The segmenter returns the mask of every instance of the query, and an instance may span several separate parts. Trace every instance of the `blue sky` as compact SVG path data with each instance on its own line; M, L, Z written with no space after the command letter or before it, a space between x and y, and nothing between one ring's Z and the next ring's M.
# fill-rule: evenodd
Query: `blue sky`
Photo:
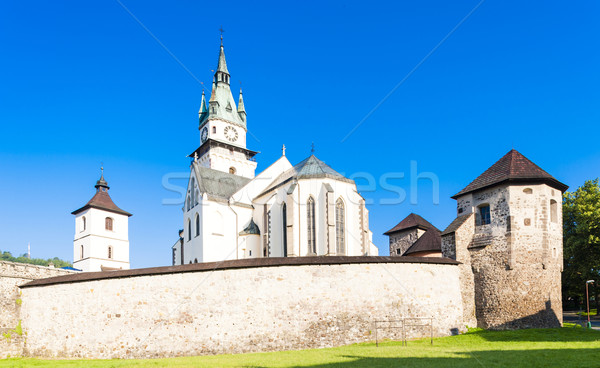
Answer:
M225 47L233 87L243 83L249 130L248 148L262 152L257 156L259 172L280 156L283 143L293 164L309 156L311 142L315 142L317 156L345 175L367 173L378 185L364 189L367 179L356 180L364 196L370 200L370 225L381 254L388 253L386 231L411 212L418 213L443 230L455 216L455 204L451 197L513 147L573 189L600 174L599 121L600 5L597 1L525 3L516 1L485 1L345 140L346 135L444 38L480 1L300 2L156 2L123 0L95 2L62 1L52 2L8 1L0 3L0 249L21 255L31 241L33 256L71 259L75 220L70 213L92 197L102 161L115 203L135 215L130 219L131 267L168 265L182 219L181 206L163 203L178 196L163 187L163 177L187 174L190 160L186 156L200 144L196 118L203 87L197 80L209 85L217 61L220 25L225 29ZM388 173L405 173L404 179L387 180L410 194L410 161L416 161L418 173L432 172L440 179L439 205L432 202L432 186L428 180L419 181L416 204L381 205L381 201L399 197L378 183ZM126 11L125 7L182 63L180 64Z

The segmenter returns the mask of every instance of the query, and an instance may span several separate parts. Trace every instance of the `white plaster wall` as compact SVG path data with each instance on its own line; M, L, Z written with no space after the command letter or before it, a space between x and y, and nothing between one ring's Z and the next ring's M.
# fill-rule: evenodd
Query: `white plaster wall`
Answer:
M434 336L450 335L452 329L463 329L461 300L457 265L405 263L363 263L352 264L266 267L194 272L120 278L23 288L21 313L24 330L27 334L26 355L47 357L122 358L212 354L328 347L374 340L372 321L395 319L402 317L434 317ZM420 330L409 337L428 336L429 330ZM389 331L380 333L380 337L400 337Z
M75 233L73 247L73 266L84 271L100 271L102 266L126 269L130 269L129 259L128 222L128 216L93 208L87 210L78 214L75 220ZM107 230L105 227L105 220L108 216L113 219L113 230ZM108 259L108 249L109 245L113 248L112 259ZM86 228L84 231L82 225L82 218L86 216ZM83 258L81 256L81 245L84 249Z

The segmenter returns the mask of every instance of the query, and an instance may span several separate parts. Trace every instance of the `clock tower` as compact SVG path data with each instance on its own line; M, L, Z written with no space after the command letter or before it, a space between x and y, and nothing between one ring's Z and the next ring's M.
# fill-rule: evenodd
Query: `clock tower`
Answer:
M254 178L256 165L254 158L257 152L248 150L246 146L246 136L247 132L246 113L241 88L239 96L237 107L233 97L230 86L230 77L225 58L222 35L217 69L214 75L210 99L207 106L204 92L203 91L199 115L200 147L189 156L197 160L201 166L249 178Z

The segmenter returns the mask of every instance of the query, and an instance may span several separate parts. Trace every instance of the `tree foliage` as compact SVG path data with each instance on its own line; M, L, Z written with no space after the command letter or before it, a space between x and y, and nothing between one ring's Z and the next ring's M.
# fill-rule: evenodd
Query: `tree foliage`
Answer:
M585 300L585 281L591 279L600 282L600 190L599 179L587 181L574 192L565 192L563 199L563 228L564 246L563 298L565 302L570 299L579 302ZM597 295L598 288L594 286L590 291Z
M57 268L66 267L72 267L71 263L60 259L56 257L50 259L32 258L31 259L26 256L26 254L20 255L22 256L14 257L9 251L0 252L0 260L14 262L32 264L36 265L47 266L51 263Z

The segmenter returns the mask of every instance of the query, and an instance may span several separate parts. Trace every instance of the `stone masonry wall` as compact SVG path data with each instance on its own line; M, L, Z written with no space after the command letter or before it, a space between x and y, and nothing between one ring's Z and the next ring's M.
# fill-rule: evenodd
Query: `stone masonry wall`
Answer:
M389 240L390 256L400 256L411 246L418 240L419 236L419 229L415 228L407 230L400 231L389 234Z
M24 330L27 334L25 355L47 357L117 358L161 357L329 347L374 340L373 321L397 319L403 317L434 317L434 336L445 336L464 328L457 264L376 262L277 266L227 269L135 276L27 287L22 288L23 303L21 310ZM399 338L399 330L379 331L379 337ZM429 330L412 331L411 337L428 336Z
M0 360L9 356L19 356L22 352L24 340L24 336L17 331L20 319L20 311L22 304L21 292L18 286L30 281L43 278L68 274L72 272L65 270L28 264L0 261Z

